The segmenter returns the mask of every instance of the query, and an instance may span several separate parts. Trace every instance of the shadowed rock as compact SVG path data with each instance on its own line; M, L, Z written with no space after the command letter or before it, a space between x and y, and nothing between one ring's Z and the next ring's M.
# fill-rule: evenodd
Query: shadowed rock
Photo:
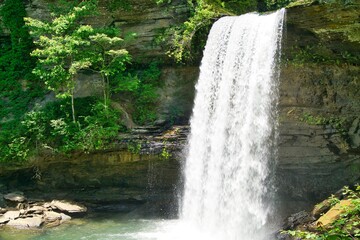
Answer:
M4 199L8 201L13 202L20 203L25 201L26 199L23 194L24 193L17 192L13 192L15 193L11 193L4 195Z

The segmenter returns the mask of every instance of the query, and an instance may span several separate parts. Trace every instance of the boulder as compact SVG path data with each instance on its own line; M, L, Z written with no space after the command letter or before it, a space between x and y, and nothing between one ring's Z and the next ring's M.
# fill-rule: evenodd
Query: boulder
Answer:
M26 213L40 214L44 212L46 210L48 210L44 207L42 206L32 206L26 210Z
M301 225L311 222L315 220L310 214L305 211L301 211L301 212L296 213L287 218L283 226L283 229L287 230L289 229L293 229L298 226Z
M345 212L345 209L353 206L351 200L342 200L334 206L322 216L315 222L316 226L325 228L329 226L340 217L341 214Z
M55 208L63 212L72 213L83 213L87 211L87 208L84 206L77 204L72 203L65 201L53 200L50 204L52 208Z
M311 213L315 218L319 218L321 215L322 214L329 210L331 207L331 201L328 199L325 200L320 203L315 205Z
M0 224L3 224L8 222L10 220L6 217L2 216L0 216Z
M49 228L59 226L61 224L61 220L59 219L56 220L52 222L46 222L44 223L45 227Z
M11 220L17 219L20 215L20 211L7 211L3 216L3 217L8 219Z
M50 202L47 202L43 204L43 207L47 209L50 209L55 208L55 206L54 208Z
M70 220L71 220L71 217L63 213L60 213L61 217L61 219L60 224L61 224Z
M61 220L62 218L61 214L56 212L50 211L45 211L44 214L44 220L46 223L53 222L58 221L56 220Z
M28 208L28 203L24 202L25 203L19 203L16 205L16 209L22 210L26 210L24 209Z
M46 227L55 227L61 224L61 221L62 217L60 213L58 213L51 211L46 211L45 213L44 211L44 216L43 218L45 223L44 223Z
M15 192L11 193L4 195L4 199L8 201L13 202L20 203L25 201L26 199L23 194L24 193L18 192Z
M7 226L9 226L21 229L35 228L39 228L43 222L43 219L39 216L34 216L36 217L19 218L14 220L10 220L7 224Z

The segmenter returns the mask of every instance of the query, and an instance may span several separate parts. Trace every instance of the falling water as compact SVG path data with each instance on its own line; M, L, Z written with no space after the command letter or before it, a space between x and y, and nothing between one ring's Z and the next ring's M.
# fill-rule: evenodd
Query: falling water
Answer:
M201 66L200 76L196 87L197 93L191 121L191 134L189 140L189 150L185 167L185 185L182 208L181 220L206 232L215 239L244 240L269 239L269 235L265 230L271 210L269 181L270 177L269 167L275 158L276 122L277 85L276 62L281 39L284 10L280 10L274 13L266 15L260 15L252 13L236 17L224 17L217 21L213 26L207 41Z

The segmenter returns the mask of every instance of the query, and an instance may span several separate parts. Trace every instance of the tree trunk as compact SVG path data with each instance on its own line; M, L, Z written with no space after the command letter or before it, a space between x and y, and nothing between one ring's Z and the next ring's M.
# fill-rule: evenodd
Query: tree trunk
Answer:
M74 102L74 89L72 89L71 96L71 102L72 112L73 122L76 123L75 111Z
M106 83L106 79L105 81L106 77L105 74L102 73L102 77L103 91L104 103L104 107L106 107L107 103L107 92L106 87L107 89Z

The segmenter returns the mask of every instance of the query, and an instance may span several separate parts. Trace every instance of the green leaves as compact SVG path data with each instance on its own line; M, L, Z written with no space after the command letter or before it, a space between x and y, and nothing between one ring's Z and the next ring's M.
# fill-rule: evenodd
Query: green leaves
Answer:
M204 0L198 0L195 8L194 9L194 14L186 21L183 24L180 28L174 28L171 40L171 44L170 49L167 53L169 56L175 59L175 61L179 63L183 61L191 58L191 53L192 42L196 33L202 28L210 26L214 18L219 16L221 14L212 6L214 5L209 4Z
M78 73L81 69L85 69L89 68L92 64L89 58L85 58L77 61L73 61L70 66L69 69L69 73L72 75L74 75Z
M95 29L91 26L82 24L83 18L96 13L96 1L83 1L78 5L67 10L63 9L57 13L52 14L52 20L48 22L30 18L24 18L26 14L22 0L6 0L0 12L4 21L13 34L12 39L6 47L0 46L4 53L0 58L0 91L0 114L1 126L0 143L3 147L0 151L0 161L7 160L25 160L32 154L45 149L51 149L56 152L68 152L74 150L80 150L89 151L108 147L123 127L119 121L119 113L111 109L109 105L110 91L109 84L115 76L125 70L131 59L130 55L122 46L126 41L120 38L118 29L109 28L105 29ZM103 78L104 96L104 102L93 105L95 101L74 99L74 91L78 73L87 69L100 73ZM29 103L32 97L39 96L34 92L29 91L29 96L21 88L33 88L28 81L24 82L17 81L31 71L39 83L45 85L47 89L55 92L57 97L63 99L57 103L51 103L43 109L36 109L21 117L30 107ZM36 66L29 64L31 44L28 28L36 46L31 52L31 56L37 59ZM139 83L135 81L125 81L120 83L127 89L137 89ZM7 107L12 105L17 106L12 108ZM26 46L25 40L29 40Z
M257 0L244 0L240 1L232 0L197 0L195 1L188 1L188 4L191 11L191 16L182 25L171 27L165 31L163 35L156 38L157 43L169 41L169 49L167 52L168 56L172 57L177 63L188 62L194 59L193 55L200 54L202 51L205 43L206 37L213 22L222 15L236 15L257 10ZM162 3L165 1L161 0L157 3Z
M86 5L74 8L68 13L54 18L49 24L36 19L29 18L25 18L26 24L31 30L31 34L35 39L34 43L39 47L30 54L38 58L37 66L32 72L43 80L49 90L55 91L59 97L71 96L75 85L74 78L80 70L89 68L92 64L89 58L83 54L83 50L90 45L89 35L93 32L93 28L87 25L83 26L77 24L83 14L88 9Z
M104 102L105 106L109 97L109 77L120 71L125 69L125 65L130 59L128 52L124 49L117 48L122 41L121 37L109 36L104 33L96 32L91 25L81 25L81 19L86 16L95 13L97 1L84 1L67 12L59 15L53 14L53 20L47 23L36 19L29 18L25 18L26 24L28 26L38 48L32 52L32 56L38 57L37 66L32 72L44 82L48 89L54 91L59 98L71 96L73 104L74 102L74 91L76 83L76 77L81 70L90 69L100 73L103 79ZM75 113L75 107L72 106L73 114L73 121L76 122Z
M124 40L118 37L111 37L103 33L98 33L90 37L90 41L91 40L95 42L103 47L106 47L108 45L112 45L119 44L119 43Z

